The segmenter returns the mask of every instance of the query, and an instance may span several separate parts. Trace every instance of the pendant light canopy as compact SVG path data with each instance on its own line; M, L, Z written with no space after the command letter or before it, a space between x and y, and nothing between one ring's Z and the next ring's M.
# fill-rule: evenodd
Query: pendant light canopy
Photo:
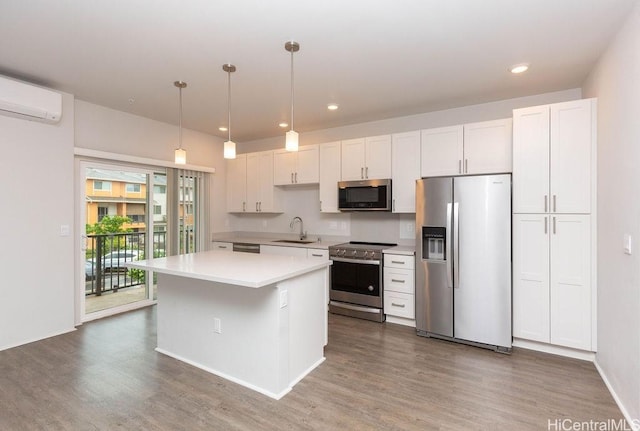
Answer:
M179 88L179 147L175 151L175 163L182 165L186 164L186 151L182 147L182 89L186 87L188 83L181 81L175 81L173 85Z
M228 134L228 140L224 144L224 152L223 154L225 159L236 159L236 145L231 139L231 73L236 72L236 67L231 64L224 64L222 67L224 71L228 73L228 128L227 126Z
M294 131L294 75L293 56L294 52L299 51L300 47L298 43L294 41L289 41L291 42L286 42L285 47L286 50L291 53L291 115L290 130L286 134L285 150L289 151L298 151L298 133Z

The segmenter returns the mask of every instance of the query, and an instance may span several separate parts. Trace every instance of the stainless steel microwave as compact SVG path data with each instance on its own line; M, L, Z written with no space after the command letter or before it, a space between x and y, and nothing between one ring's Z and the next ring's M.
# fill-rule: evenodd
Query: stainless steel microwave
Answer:
M391 179L383 179L379 180L370 180L348 181L338 182L338 206L340 211L391 211L392 207L391 186Z

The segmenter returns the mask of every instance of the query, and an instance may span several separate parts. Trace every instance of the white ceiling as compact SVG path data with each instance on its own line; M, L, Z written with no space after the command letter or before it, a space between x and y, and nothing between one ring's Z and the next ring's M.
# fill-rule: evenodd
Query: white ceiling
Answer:
M0 0L0 73L74 94L78 99L170 123L178 124L178 91L172 82L183 79L189 85L183 92L183 126L223 137L227 136L217 128L227 123L227 74L221 69L224 63L236 64L237 70L232 76L232 139L241 142L285 133L276 124L290 118L290 55L284 48L285 41L299 41L302 50L295 54L295 130L301 132L578 87L637 0L159 0ZM520 77L509 74L508 66L522 62L532 63L530 71ZM337 112L326 111L329 101L341 105Z

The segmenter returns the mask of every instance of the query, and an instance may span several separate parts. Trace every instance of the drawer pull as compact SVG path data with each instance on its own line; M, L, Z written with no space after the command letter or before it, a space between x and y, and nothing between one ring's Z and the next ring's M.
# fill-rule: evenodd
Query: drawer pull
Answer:
M391 279L392 282L399 283L405 283L405 280L393 279Z
M405 262L403 261L396 261L392 260L391 263L396 264L405 264Z
M395 307L404 308L405 308L405 304L403 304L393 303L392 301L391 305Z
M220 245L219 247L218 245L218 248L223 249L227 249L228 247L229 246L224 246Z
M323 255L321 254L312 254L314 253L310 254L314 257L323 257Z

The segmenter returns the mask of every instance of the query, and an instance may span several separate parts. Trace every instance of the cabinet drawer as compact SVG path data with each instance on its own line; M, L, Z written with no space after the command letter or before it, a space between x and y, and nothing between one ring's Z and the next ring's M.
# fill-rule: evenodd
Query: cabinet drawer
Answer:
M402 268L409 269L414 269L414 256L406 255L386 254L385 252L384 257L384 267Z
M212 244L212 250L229 251L233 251L233 244L229 242L214 241Z
M390 291L410 294L414 294L415 289L414 286L414 271L410 270L384 267L383 282L384 291Z
M307 257L310 258L315 258L327 260L329 259L329 251L326 249L316 249L311 248L307 249Z
M415 310L414 295L394 292L390 292L384 291L384 310L385 314L410 319L415 319Z

